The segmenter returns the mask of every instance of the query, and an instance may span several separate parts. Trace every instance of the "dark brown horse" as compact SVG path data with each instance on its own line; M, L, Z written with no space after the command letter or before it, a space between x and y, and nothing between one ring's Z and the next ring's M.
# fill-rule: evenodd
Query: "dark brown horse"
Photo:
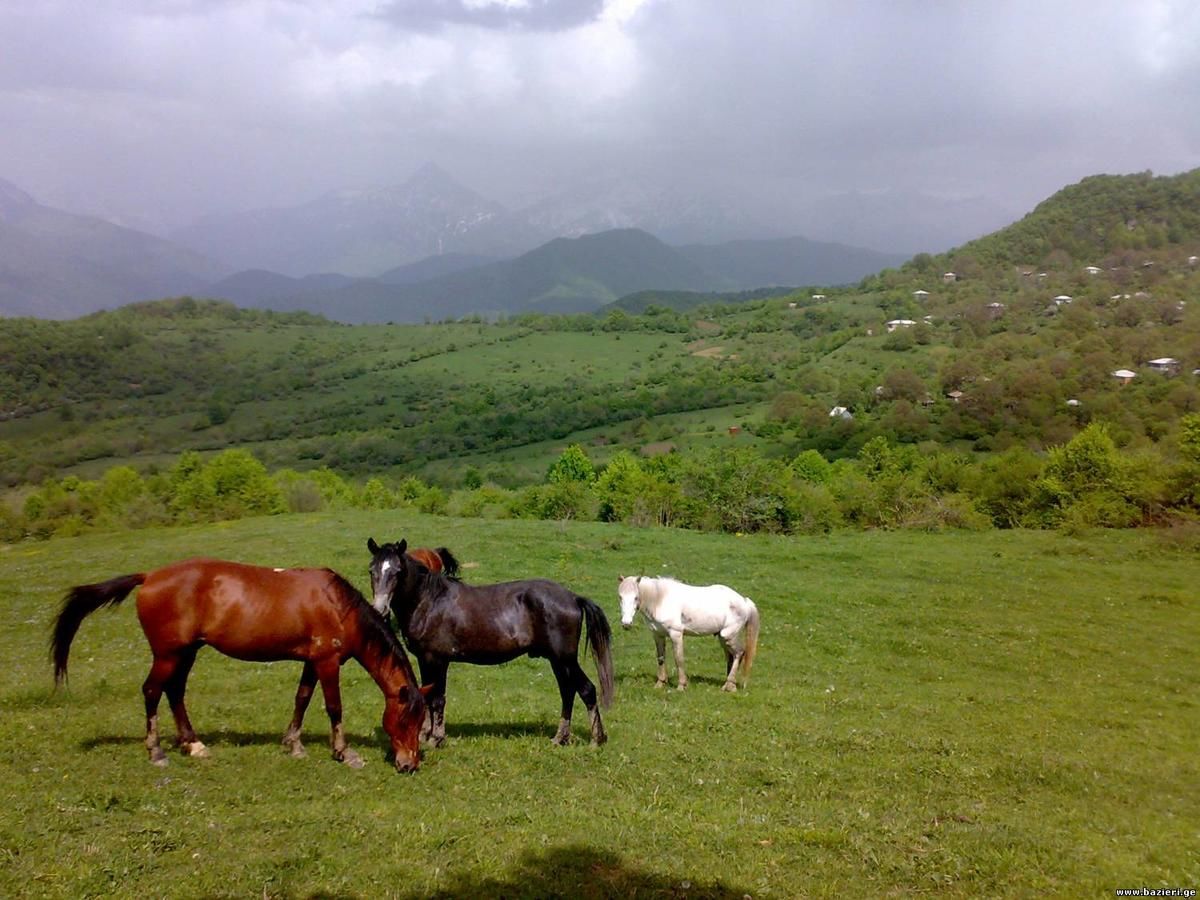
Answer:
M610 627L600 606L550 580L529 580L473 587L430 570L406 553L407 541L380 546L369 538L371 585L377 604L382 597L386 605L377 608L385 615L393 608L409 649L417 656L424 687L433 689L428 695L428 715L421 736L437 747L445 740L444 708L448 663L463 662L486 665L502 663L522 655L548 658L557 680L562 703L561 720L553 743L568 744L574 699L577 692L589 711L593 743L602 744L607 740L596 701L607 708L614 693ZM600 694L578 663L578 649L585 620L588 640L597 666Z
M354 657L380 686L386 700L382 726L390 739L398 771L414 771L419 765L419 732L425 719L425 704L410 662L391 629L351 584L329 569L271 569L212 559L191 559L146 573L127 575L70 589L54 625L51 647L57 685L65 680L71 643L84 617L103 606L119 604L138 585L137 613L153 654L153 663L143 686L147 726L146 745L153 763L164 766L168 761L159 743L156 712L165 689L177 727L178 744L185 754L204 758L209 753L192 728L184 703L187 679L199 649L206 644L231 657L253 661L296 659L304 662L291 723L282 741L295 757L306 755L300 739L303 716L319 680L331 724L332 757L358 769L364 762L348 745L343 731L339 678L341 664Z

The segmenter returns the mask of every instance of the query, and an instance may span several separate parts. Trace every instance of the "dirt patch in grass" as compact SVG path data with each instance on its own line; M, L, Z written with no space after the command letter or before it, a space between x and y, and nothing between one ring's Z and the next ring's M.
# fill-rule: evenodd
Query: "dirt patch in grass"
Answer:
M647 444L640 448L641 455L649 457L667 454L675 450L676 446L673 442L661 441Z

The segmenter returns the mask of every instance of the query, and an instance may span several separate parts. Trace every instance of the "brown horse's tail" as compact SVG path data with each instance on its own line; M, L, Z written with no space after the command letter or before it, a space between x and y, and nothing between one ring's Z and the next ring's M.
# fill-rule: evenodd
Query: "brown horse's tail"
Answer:
M750 608L750 612L746 622L744 655L741 662L740 673L744 685L748 680L757 650L760 625L760 617L756 606L747 598Z
M583 613L587 629L587 639L596 664L599 684L599 703L606 708L612 704L614 693L614 676L611 652L611 629L602 609L592 601L578 595L577 600Z
M444 574L451 578L458 578L460 574L460 563L448 548L444 547L438 547L435 552L441 561Z
M145 581L145 574L139 573L114 578L102 583L83 585L72 588L65 597L53 628L50 650L55 669L55 684L60 686L66 679L69 650L74 637L82 621L87 615L104 606L118 604L135 588Z

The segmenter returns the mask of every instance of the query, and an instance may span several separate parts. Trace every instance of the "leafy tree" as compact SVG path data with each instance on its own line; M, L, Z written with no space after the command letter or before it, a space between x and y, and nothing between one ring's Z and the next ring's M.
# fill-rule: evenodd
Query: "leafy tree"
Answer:
M359 498L359 504L360 508L376 510L392 508L396 505L396 498L388 489L380 478L374 477L366 481Z
M829 480L831 468L830 464L817 450L809 449L802 452L791 461L791 469L801 481L812 484L825 484Z
M558 484L566 482L577 482L585 484L589 484L595 480L596 474L594 467L582 446L578 444L572 444L566 448L560 456L550 467L547 474L547 480L552 484Z
M1034 503L1036 511L1050 524L1068 524L1073 527L1084 526L1124 527L1134 523L1137 511L1126 496L1129 485L1127 469L1104 423L1093 422L1065 445L1051 448L1042 474L1035 485Z
M249 515L274 514L285 511L286 503L279 486L269 477L263 464L247 451L234 449L219 453L206 463L198 463L198 457L182 458L177 472L173 475L172 506L183 517L204 520L235 518Z

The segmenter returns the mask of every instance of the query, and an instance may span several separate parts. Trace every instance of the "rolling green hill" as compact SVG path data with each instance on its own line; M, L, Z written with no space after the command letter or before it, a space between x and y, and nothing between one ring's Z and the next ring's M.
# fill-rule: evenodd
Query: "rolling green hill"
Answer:
M566 441L585 440L600 463L616 452L728 445L728 426L766 453L786 457L813 448L831 459L854 455L876 435L901 444L968 452L1039 451L1066 441L1090 421L1106 421L1119 445L1132 451L1158 446L1174 453L1181 417L1200 409L1200 271L1193 174L1162 179L1140 175L1091 179L1060 192L1016 225L939 257L921 257L850 286L724 304L717 296L683 312L655 300L641 315L613 306L596 316L527 314L492 323L477 318L426 326L343 326L305 314L280 315L190 299L146 304L68 322L0 321L0 470L8 484L36 482L49 473L96 470L125 460L144 467L168 464L182 451L248 447L272 466L330 466L349 474L428 475L455 486L468 466L505 485L538 478ZM530 290L542 285L556 305L554 260L569 250L620 290L613 239L650 251L653 241L633 232L599 241L565 242L504 276ZM1177 361L1163 374L1148 364L1163 357ZM1131 247L1117 254L1113 226ZM1111 374L1120 368L1135 371L1128 383ZM852 418L830 417L833 406L846 407Z

